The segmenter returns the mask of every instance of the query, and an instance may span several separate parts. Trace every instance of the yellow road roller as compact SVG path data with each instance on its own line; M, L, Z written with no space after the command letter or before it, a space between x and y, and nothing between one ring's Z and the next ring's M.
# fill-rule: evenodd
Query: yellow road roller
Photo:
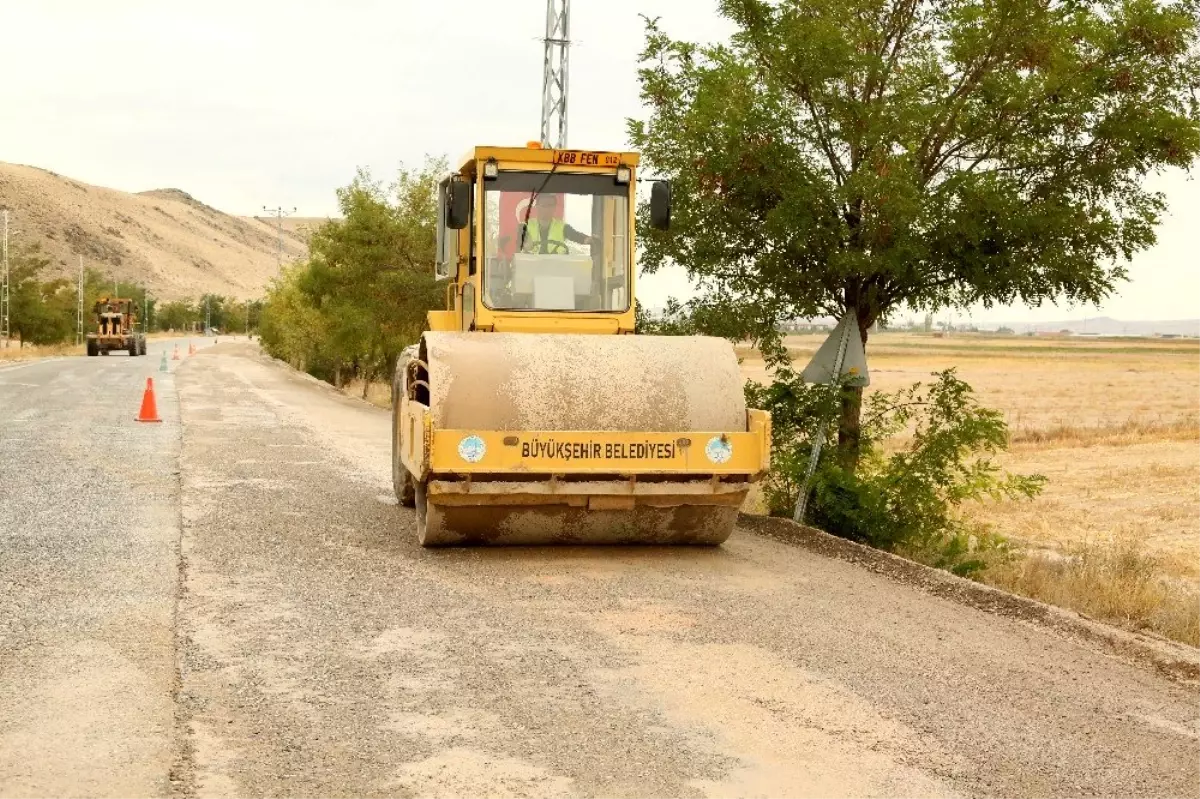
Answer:
M634 214L638 153L549 149L531 143L523 147L475 147L439 185L436 276L447 281L445 310L429 311L426 333L398 359L393 387L393 484L400 504L416 508L418 541L424 546L582 544L722 544L731 533L749 487L769 465L770 418L768 412L747 408L733 345L720 338L634 335ZM651 185L650 220L656 228L670 226L670 185L658 180Z

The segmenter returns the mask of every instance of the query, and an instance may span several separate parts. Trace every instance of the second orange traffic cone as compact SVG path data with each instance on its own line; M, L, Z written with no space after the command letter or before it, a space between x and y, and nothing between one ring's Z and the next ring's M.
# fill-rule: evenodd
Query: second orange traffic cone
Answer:
M172 358L172 360L179 360L179 354L178 345L175 343Z
M194 355L195 353L195 347L194 343L190 342L189 343L189 347L188 354L190 355Z
M148 377L139 415L134 421L145 422L161 422L162 420L158 417L152 379Z

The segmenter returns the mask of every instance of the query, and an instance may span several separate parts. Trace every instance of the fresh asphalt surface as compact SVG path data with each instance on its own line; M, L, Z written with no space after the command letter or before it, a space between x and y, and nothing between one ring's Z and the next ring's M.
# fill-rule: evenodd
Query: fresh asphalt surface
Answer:
M415 545L411 514L390 497L389 414L336 394L265 359L243 341L202 349L159 373L161 342L145 357L67 358L0 368L0 796L596 795L943 796L1198 795L1200 786L1197 689L1031 624L976 610L852 565L739 530L720 550L607 548L424 551ZM134 423L147 376L154 376L161 424Z

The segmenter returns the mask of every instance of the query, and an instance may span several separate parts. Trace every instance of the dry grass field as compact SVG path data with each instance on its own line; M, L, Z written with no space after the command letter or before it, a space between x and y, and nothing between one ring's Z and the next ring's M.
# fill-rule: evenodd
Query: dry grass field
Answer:
M1013 441L1001 463L1012 471L1043 474L1050 480L1043 494L1031 501L987 503L966 508L968 516L1026 549L1026 557L984 576L990 582L1115 622L1154 630L1196 644L1200 640L1200 433L1200 341L1181 339L1094 339L1059 337L988 337L966 334L942 338L915 334L885 333L872 337L867 350L873 390L894 390L931 377L929 373L951 367L974 388L981 403L1005 412ZM801 367L824 339L821 335L790 336L787 344ZM763 364L753 353L744 353L743 370L752 379L765 379Z
M4 342L0 340L0 364L44 358L71 355L85 355L84 347L80 345L26 346L18 346L18 342L14 340L6 347Z

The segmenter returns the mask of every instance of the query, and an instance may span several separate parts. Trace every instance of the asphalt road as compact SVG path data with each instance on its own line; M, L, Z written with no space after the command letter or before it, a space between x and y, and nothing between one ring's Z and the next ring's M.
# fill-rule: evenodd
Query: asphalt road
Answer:
M174 760L174 617L178 588L179 496L178 465L180 430L173 372L188 351L184 341L180 361L168 360L169 372L160 374L161 353L174 351L175 344L152 343L147 356L133 358L124 353L0 365L0 795L146 795L170 789L165 776ZM147 376L154 377L161 424L136 424Z
M338 795L1055 796L1200 795L1198 688L1033 622L990 613L849 563L741 530L719 550L609 548L424 551L416 545L411 512L396 506L390 490L389 414L332 392L265 359L245 344L226 343L181 362L178 374L158 375L158 351L145 358L65 359L0 371L0 795L334 796ZM133 423L146 374L155 375L162 425Z

